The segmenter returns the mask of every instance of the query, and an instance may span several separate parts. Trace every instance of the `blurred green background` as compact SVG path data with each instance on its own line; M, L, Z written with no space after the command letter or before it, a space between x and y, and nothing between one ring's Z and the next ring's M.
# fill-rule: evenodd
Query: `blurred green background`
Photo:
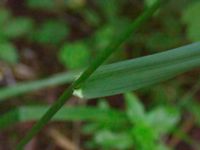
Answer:
M94 60L96 55L102 51L110 42L114 37L118 36L131 20L137 17L144 9L150 7L155 0L0 0L0 85L2 88L14 85L17 83L36 80L48 77L60 72L83 69L87 66ZM129 93L91 101L82 101L74 96L67 104L71 106L91 106L97 109L110 110L114 109L125 116L126 121L117 122L118 118L111 115L109 121L89 122L58 122L49 124L26 148L28 150L47 150L62 149L77 150L75 149L124 150L132 149L141 150L165 150L169 149L182 150L196 150L200 149L199 143L200 139L200 108L198 100L199 96L198 87L198 80L199 69L194 71L184 74L168 82L142 89L134 93ZM171 0L168 4L161 9L123 46L105 63L110 63L160 52L186 44L200 40L200 0ZM0 113L2 114L19 106L37 104L37 105L50 104L57 98L66 87L62 85L58 87L50 87L12 98L7 102L2 102L0 106ZM15 150L14 146L22 136L31 126L33 122L26 122L9 127L0 131L0 149L5 150ZM185 99L185 104L181 102Z

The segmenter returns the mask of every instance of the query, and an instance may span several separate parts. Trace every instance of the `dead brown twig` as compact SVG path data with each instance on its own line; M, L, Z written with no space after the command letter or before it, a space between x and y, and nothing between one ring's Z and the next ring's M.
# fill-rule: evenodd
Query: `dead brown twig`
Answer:
M81 150L80 148L75 145L72 141L61 133L56 129L53 128L49 130L49 135L55 142L58 146L64 150Z

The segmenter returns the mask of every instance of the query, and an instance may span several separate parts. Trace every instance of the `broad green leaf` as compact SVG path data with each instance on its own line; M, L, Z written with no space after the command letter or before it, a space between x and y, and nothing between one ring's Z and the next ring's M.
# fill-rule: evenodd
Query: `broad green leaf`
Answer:
M17 49L10 43L0 43L0 60L2 60L8 63L13 64L17 63L19 58L17 51Z
M134 59L112 64L103 66L98 69L84 84L82 84L81 88L75 90L74 94L82 98L94 98L108 96L118 94L129 91L137 90L137 89L149 86L172 78L180 74L198 67L200 66L200 43L195 43L189 45L156 54Z
M90 52L88 47L85 43L81 42L77 42L73 43L66 43L61 49L59 53L59 60L60 60L62 64L71 69L75 69L85 67L88 65L90 58Z
M145 122L146 118L145 117L145 111L142 103L138 98L137 96L131 93L127 93L123 96L125 97L126 105L126 112L128 117L131 122L135 124L143 122Z
M183 16L183 20L187 25L187 32L188 38L192 40L193 41L199 41L200 39L200 29L199 31L200 25L200 18L199 20L200 13L199 8L200 10L200 2L198 1L195 2L189 5L187 9L184 11Z
M64 22L57 20L49 20L45 22L33 33L32 38L37 42L41 44L59 44L59 43L64 41L64 39L68 36L69 32L69 28L67 24Z
M103 122L115 123L117 124L121 122L125 122L126 121L125 114L116 110L111 109L107 110L103 109L99 109L94 107L85 106L83 107L79 106L81 107L64 107L58 111L58 112L53 119L53 121L99 121ZM35 121L41 118L42 115L48 110L49 106L26 106L18 108L17 108L0 116L0 129L2 129L12 125L20 122ZM116 118L114 122L109 118Z
M27 34L32 31L33 25L33 21L29 18L23 17L19 17L14 19L13 19L8 22L8 23L3 26L3 31L2 31L5 36L9 38L16 38L24 35Z
M146 120L156 132L160 135L162 134L163 135L167 133L176 126L179 121L180 121L181 117L178 110L177 109L166 106L166 107L163 106L162 108L161 106L159 107L154 109L147 114Z

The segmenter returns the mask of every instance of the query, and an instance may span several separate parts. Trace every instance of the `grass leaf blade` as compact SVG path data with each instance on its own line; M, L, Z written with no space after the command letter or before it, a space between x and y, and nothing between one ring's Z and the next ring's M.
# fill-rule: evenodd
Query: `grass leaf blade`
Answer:
M107 122L116 124L120 123L124 123L126 120L127 122L125 113L118 111L114 109L104 109L88 106L79 106L77 107L64 107L59 110L52 120L53 121L96 121ZM0 129L3 129L13 125L20 122L35 121L41 118L42 115L48 110L49 106L23 106L10 111L0 116Z
M156 54L134 59L112 64L103 66L98 69L84 84L81 88L76 90L74 94L86 99L93 98L108 96L123 93L129 91L135 90L157 83L167 80L192 69L200 67L200 42L196 43L185 46Z

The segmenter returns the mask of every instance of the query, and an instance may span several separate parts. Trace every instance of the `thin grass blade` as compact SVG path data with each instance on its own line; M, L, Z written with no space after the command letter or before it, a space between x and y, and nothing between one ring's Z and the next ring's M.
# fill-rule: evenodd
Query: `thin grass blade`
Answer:
M77 76L78 78L78 74L80 74L80 71L75 71L71 72L61 73L48 78L35 81L31 81L22 83L18 83L15 85L5 87L1 88L0 89L0 102L12 97L15 96L21 95L26 93L29 92L35 91L40 89L50 87L64 84L69 83L71 83Z
M99 121L114 124L118 124L126 122L126 117L125 113L118 111L114 109L103 109L94 107L86 106L78 106L74 107L64 107L58 111L58 112L51 121ZM49 106L23 106L10 111L0 116L0 129L3 129L13 125L20 122L35 121L41 118L41 117L49 108Z

